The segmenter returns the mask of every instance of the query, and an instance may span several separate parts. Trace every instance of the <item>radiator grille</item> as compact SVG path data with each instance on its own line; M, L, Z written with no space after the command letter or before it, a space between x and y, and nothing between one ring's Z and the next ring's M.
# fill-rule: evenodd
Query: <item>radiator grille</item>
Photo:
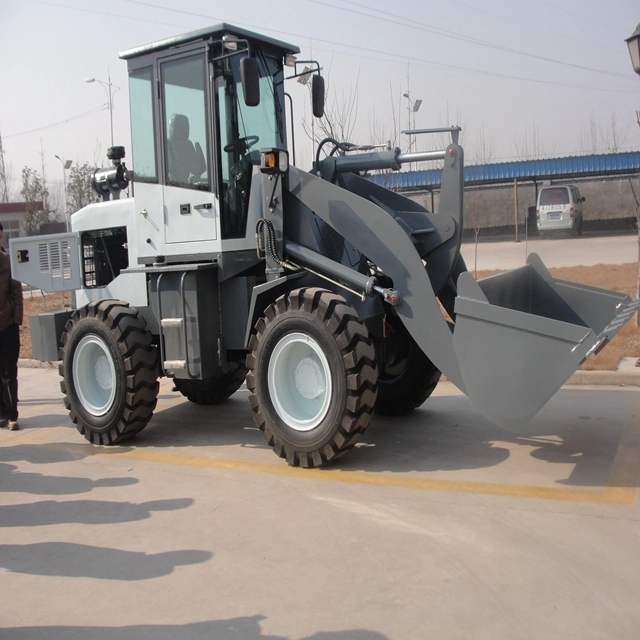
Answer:
M41 273L49 273L53 279L69 280L73 277L71 261L71 252L69 240L55 240L39 244L38 249L40 269Z

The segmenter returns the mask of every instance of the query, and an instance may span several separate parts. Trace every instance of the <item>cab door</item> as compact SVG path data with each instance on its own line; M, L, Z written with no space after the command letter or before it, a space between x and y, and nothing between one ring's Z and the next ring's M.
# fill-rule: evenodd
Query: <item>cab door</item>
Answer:
M159 69L161 93L163 144L163 159L166 178L163 187L163 203L165 243L170 244L190 242L199 243L218 239L219 213L218 200L214 192L211 147L211 137L209 113L207 65L205 52L201 49L195 53L160 61Z

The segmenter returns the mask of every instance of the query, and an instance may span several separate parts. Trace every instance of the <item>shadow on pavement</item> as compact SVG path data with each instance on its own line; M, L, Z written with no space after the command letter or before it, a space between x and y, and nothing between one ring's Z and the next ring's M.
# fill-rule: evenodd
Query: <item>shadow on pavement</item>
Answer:
M37 473L18 471L14 465L0 463L0 491L44 495L66 495L91 492L94 488L103 487L111 487L126 486L138 483L138 479L132 477L106 478L95 480L79 477L50 476ZM43 449L47 448L43 444Z
M263 635L260 628L260 622L268 618L262 614L249 617L242 617L225 620L208 621L181 625L136 625L121 627L78 627L66 626L24 627L0 629L2 638L6 640L132 640L173 640L187 638L200 638L208 640L291 640L282 636ZM387 636L373 631L356 629L350 630L317 633L299 640L388 640Z
M82 577L126 581L146 580L171 574L177 566L192 565L206 562L214 556L211 552L202 550L183 550L149 554L73 543L57 542L45 542L21 545L13 544L0 545L0 566L10 572L31 575L67 577L75 578ZM86 638L94 637L87 634Z
M8 445L0 448L0 462L9 462L24 461L34 464L48 464L81 460L89 456L92 449L90 444L82 447L77 447L65 445L59 445L55 443L47 443L46 445L36 444L26 444Z
M599 407L589 391L566 390L539 413L534 420L516 435L494 425L478 414L465 396L435 395L419 409L406 416L394 418L374 415L370 426L354 450L329 468L350 471L401 473L483 469L498 466L509 458L514 447L525 448L532 457L558 466L560 473L556 483L571 486L606 487L619 444L627 406L626 399L621 405L620 413L612 417ZM198 406L183 399L176 404L156 411L148 426L124 447L98 448L88 444L77 433L78 444L26 445L8 446L0 449L0 461L23 459L37 464L50 461L51 451L56 461L79 459L91 454L162 448L189 448L196 454L197 448L236 447L269 450L260 431L255 426L247 401L248 391L242 389L225 402L214 406ZM566 404L572 411L559 411ZM215 450L200 454L215 456ZM628 486L636 487L635 481L629 481Z
M61 524L112 524L137 521L148 519L152 516L152 512L185 509L193 504L194 500L189 498L150 501L139 504L127 502L91 500L56 501L52 500L12 505L0 505L0 527L12 527L39 526Z

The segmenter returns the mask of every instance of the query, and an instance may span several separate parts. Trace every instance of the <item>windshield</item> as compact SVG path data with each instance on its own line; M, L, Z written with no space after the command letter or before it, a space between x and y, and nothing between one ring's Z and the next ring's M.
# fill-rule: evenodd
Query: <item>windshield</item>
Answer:
M222 238L243 237L245 233L252 169L251 152L267 147L286 148L283 108L283 73L281 65L277 59L266 57L259 51L256 57L260 76L260 104L254 108L246 106L240 78L240 54L215 60L215 96L218 119L219 161L222 213Z
M564 187L557 187L555 188L543 189L540 194L540 206L549 205L564 205L570 203L568 188Z

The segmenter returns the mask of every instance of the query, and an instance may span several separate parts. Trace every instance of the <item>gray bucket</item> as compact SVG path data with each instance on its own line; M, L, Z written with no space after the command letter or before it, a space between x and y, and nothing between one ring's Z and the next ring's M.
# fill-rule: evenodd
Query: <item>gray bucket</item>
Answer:
M453 341L466 393L481 412L495 423L507 428L517 428L528 422L569 378L585 359L602 348L637 311L640 301L620 293L553 278L537 254L530 254L527 266L476 282L469 272L462 273L458 280L458 294L455 305L456 318Z

